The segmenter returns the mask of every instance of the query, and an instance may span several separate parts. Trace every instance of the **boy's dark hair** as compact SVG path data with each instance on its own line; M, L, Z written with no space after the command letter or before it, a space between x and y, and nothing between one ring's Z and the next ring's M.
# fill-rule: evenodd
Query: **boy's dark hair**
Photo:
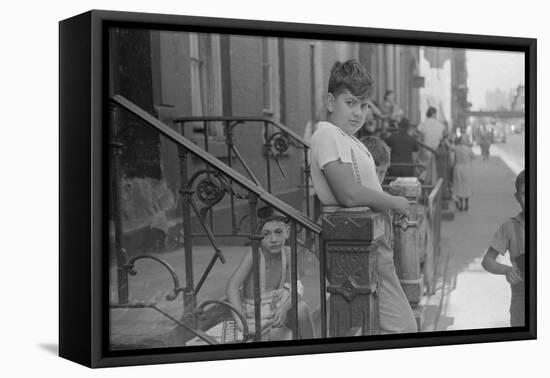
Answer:
M348 90L352 95L361 99L365 99L371 96L374 86L374 81L372 77L364 67L356 60L349 60L344 63L336 62L331 70L328 87L328 92L336 96L340 95L344 90Z
M434 107L429 107L426 113L426 115L429 119L430 118L437 113L437 109Z
M371 136L367 136L361 139L361 141L366 147L372 156L376 166L384 165L388 165L390 161L391 151L390 147L381 139L377 137Z
M270 206L264 206L257 209L258 226L258 230L261 230L266 223L272 221L281 221L287 223L289 222L289 219L283 214L279 212Z
M410 123L408 119L404 117L399 121L399 122L398 126L400 130L406 131L409 129L410 125Z
M523 184L524 187L525 183L525 169L518 174L518 175L515 180L515 184L516 192L519 192L520 188Z

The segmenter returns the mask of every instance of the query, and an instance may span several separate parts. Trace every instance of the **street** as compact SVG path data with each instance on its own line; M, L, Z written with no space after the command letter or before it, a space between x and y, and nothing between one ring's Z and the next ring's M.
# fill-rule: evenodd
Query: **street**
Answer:
M469 212L456 212L454 221L445 221L442 226L442 251L438 264L436 290L434 295L426 297L422 304L425 310L422 331L435 331L509 327L509 318L508 309L510 301L510 289L504 277L489 274L481 266L481 261L490 239L500 224L508 218L517 214L520 209L513 196L515 175L524 167L524 134L508 136L507 143L492 145L490 161L483 161L479 155L479 148L473 148L478 157L473 161L474 191ZM500 260L506 262L507 256Z

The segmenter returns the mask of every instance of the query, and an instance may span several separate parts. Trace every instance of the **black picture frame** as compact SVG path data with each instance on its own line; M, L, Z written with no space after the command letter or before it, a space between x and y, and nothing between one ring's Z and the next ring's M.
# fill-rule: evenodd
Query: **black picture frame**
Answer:
M166 15L94 10L60 22L59 88L60 155L59 340L59 356L90 367L102 367L243 358L427 346L535 339L537 335L536 302L536 253L528 254L526 261L527 302L526 327L436 332L407 335L387 335L368 338L357 337L224 346L146 349L142 350L109 351L107 347L108 300L108 262L103 252L108 244L108 200L109 141L107 133L108 116L108 82L105 75L109 63L106 56L107 37L106 28L116 26L170 30L190 29L202 32L253 35L274 35L282 37L411 44L445 47L514 51L525 53L525 96L527 199L528 216L526 220L529 236L526 242L529 251L536 251L536 132L537 50L536 39L365 28Z

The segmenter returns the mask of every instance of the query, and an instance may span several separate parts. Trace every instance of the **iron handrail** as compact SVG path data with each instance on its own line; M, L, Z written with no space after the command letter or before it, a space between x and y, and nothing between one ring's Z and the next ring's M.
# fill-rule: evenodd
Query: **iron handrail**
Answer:
M192 116L188 117L178 117L173 120L174 123L201 122L233 122L236 124L251 122L261 122L270 124L289 135L307 149L311 148L310 144L293 130L281 123L267 117L245 116Z
M203 149L168 126L161 121L137 106L121 95L115 95L111 97L111 101L137 116L173 142L181 146L187 150L207 164L222 172L232 180L255 195L264 202L300 224L312 232L318 235L321 233L321 227L297 210L277 198L216 158L203 150ZM296 136L301 139L298 135L290 130Z

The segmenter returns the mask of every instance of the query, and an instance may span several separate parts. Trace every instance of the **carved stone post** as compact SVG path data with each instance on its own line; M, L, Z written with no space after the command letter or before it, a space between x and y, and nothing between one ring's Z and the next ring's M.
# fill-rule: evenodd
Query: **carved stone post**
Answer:
M403 289L412 307L415 308L418 304L423 294L423 282L420 265L421 261L422 251L417 250L417 228L419 219L417 212L417 208L422 189L421 183L414 177L408 177L406 178L398 178L390 183L389 192L393 195L406 197L410 201L411 205L410 215L409 219L404 219L400 216L396 214L393 221L394 237L394 260L396 271L401 283Z
M330 337L377 334L378 330L378 297L377 292L378 280L375 251L377 240L384 236L384 222L383 215L364 208L357 208L339 209L332 213L324 213L323 218L323 248L326 264L327 291L330 295L329 333Z

